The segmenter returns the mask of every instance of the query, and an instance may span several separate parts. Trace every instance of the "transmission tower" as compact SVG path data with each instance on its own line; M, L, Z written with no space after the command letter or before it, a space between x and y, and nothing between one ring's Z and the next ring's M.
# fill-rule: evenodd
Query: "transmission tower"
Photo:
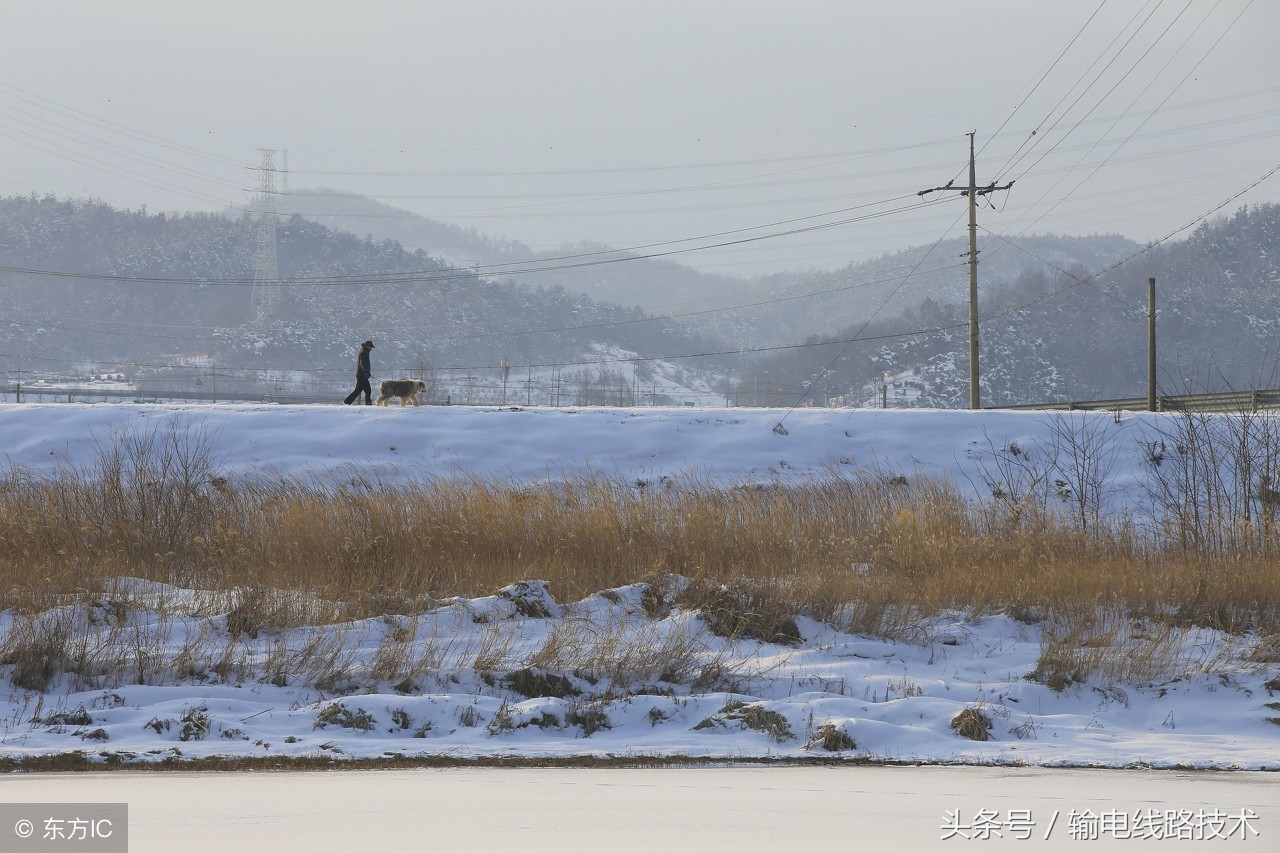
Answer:
M258 233L257 246L254 257L254 284L252 294L252 307L257 319L264 320L272 314L279 297L279 277L276 240L275 169L272 158L276 152L272 149L258 148L263 160L258 168L260 175L260 183L258 189Z

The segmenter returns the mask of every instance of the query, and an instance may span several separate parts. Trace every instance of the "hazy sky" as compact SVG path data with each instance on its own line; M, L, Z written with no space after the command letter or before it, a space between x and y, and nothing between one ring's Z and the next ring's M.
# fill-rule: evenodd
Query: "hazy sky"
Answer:
M556 0L368 0L358 1L3 0L0 4L0 192L93 196L118 206L156 210L214 210L251 201L262 146L287 151L290 189L329 187L366 194L392 205L544 249L580 240L674 252L673 261L746 276L786 267L828 267L964 232L966 205L957 193L915 196L920 189L967 180L968 132L977 131L978 183L1017 181L978 214L981 226L1014 241L1023 233L1121 233L1141 241L1156 240L1246 188L1280 163L1280 4L1272 0ZM1228 205L1280 200L1280 172Z

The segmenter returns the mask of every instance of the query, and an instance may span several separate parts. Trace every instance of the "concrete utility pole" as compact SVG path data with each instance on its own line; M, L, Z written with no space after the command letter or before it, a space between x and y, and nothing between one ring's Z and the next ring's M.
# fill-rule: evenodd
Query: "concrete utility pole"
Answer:
M1156 378L1156 319L1155 294L1156 278L1149 278L1148 287L1149 304L1148 325L1148 411L1157 411Z
M969 182L968 187L953 187L954 180L944 186L920 191L917 196L923 196L931 192L953 190L958 191L969 198L969 264L970 284L969 288L970 402L970 409L980 409L979 364L978 276L977 271L978 262L976 206L976 197L998 191L1008 190L1013 185L1014 180L1003 186L996 186L994 182L984 188L976 185L976 166L974 146L975 131L968 134L970 141Z

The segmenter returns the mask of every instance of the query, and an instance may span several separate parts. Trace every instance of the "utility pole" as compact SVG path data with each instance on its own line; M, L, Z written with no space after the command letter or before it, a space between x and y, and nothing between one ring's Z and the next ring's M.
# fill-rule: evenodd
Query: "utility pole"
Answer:
M1156 278L1149 278L1148 287L1149 305L1148 320L1148 411L1153 412L1157 410L1156 382L1156 307L1155 296Z
M994 181L985 187L979 187L976 182L976 164L974 146L975 131L968 134L970 141L969 182L968 187L953 187L954 179L944 186L920 191L917 196L923 196L931 192L953 190L958 191L969 199L969 337L970 359L969 379L970 383L970 409L980 409L979 362L978 276L978 264L976 202L976 197L1011 188L1014 180L1003 186L996 186Z

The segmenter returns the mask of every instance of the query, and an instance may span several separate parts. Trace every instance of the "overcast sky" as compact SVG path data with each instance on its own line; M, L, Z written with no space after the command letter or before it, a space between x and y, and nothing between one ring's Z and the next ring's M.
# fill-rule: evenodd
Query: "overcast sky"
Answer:
M704 269L746 276L783 268L828 267L964 233L966 204L956 192L916 196L921 189L967 180L968 132L977 131L978 183L1017 181L978 214L981 226L1014 241L1025 233L1121 233L1143 242L1163 237L1249 186L1280 163L1280 4L1271 0L655 0L425 0L177 2L173 0L4 0L0 5L0 192L92 196L118 206L154 210L214 210L251 201L262 147L277 149L276 168L289 164L289 189L328 187L357 192L424 215L548 249L580 240L681 252L670 257ZM1280 172L1228 205L1280 200Z

